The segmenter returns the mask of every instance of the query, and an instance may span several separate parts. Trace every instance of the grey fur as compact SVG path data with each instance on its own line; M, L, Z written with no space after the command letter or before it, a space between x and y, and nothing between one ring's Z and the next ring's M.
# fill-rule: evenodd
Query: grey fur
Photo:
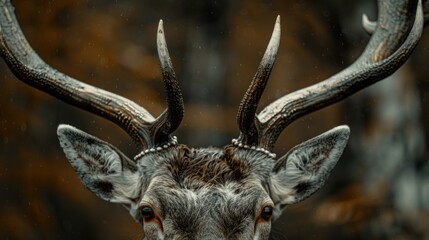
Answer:
M101 140L70 126L60 125L58 132L60 142L67 157L86 187L104 200L124 204L129 210L134 219L142 225L145 233L145 239L268 239L273 219L267 221L261 217L261 211L266 206L281 208L281 206L298 202L309 196L322 186L339 157L347 142L349 130L346 126L338 127L304 143L292 149L288 154L276 161L264 152L228 145L223 148L209 148L193 149L181 144L140 155L135 164L117 149ZM139 210L143 206L152 208L156 218L145 221Z
M61 147L62 147L67 158L86 187L98 196L107 201L121 203L128 205L132 204L136 200L140 194L141 176L135 163L130 160L122 153L117 149L111 145L95 137L68 125L59 125L57 132Z
M347 126L341 126L333 129L307 141L291 149L288 153L278 160L272 174L270 184L273 200L280 206L293 204L301 201L308 197L323 186L331 171L335 166L341 155L348 141L350 130Z

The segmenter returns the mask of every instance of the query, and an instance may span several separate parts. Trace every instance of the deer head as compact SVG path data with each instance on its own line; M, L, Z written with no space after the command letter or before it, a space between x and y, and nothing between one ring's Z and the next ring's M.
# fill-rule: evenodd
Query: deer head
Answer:
M352 65L326 80L284 96L272 103L256 114L257 106L272 69L280 41L280 16L276 21L270 41L256 73L240 105L237 119L240 132L239 137L222 148L192 148L178 142L172 134L179 126L184 112L183 100L167 48L162 21L160 21L157 34L157 44L163 78L167 95L167 109L156 119L145 109L128 99L83 83L53 69L39 58L29 45L20 29L9 0L0 0L0 48L2 56L15 75L24 82L68 103L84 109L110 120L125 130L143 151L132 159L108 143L68 125L60 125L57 131L59 140L67 158L86 187L102 199L124 205L135 220L142 224L146 239L268 239L272 222L281 214L284 207L304 200L322 187L341 155L349 137L349 127L339 126L293 148L279 159L271 152L279 135L291 122L304 115L339 101L361 89L390 75L406 61L420 38L424 22L421 3L414 1L380 1L379 18L377 23L369 22L364 16L364 27L373 35L364 52Z

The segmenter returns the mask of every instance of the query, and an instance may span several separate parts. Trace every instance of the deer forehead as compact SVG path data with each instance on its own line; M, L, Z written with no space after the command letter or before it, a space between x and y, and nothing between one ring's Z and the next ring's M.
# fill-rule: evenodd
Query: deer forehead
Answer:
M224 213L228 213L229 218L231 218L231 224L246 217L254 217L259 208L264 204L270 203L271 199L266 191L260 181L253 179L237 182L229 182L214 184L198 188L187 188L176 183L175 180L168 176L158 176L152 179L152 180L139 205L144 205L148 204L158 210L162 218L185 218L189 221L197 221L203 219L212 219L224 222L228 219L218 218Z
M266 154L255 151L248 151L230 146L223 148L206 148L196 149L190 148L185 145L180 145L175 148L168 149L159 153L147 156L139 160L139 164L142 171L152 184L167 186L174 189L199 189L209 186L218 186L223 185L232 187L226 183L236 183L235 188L242 188L249 185L250 182L263 182L269 177L274 165L274 160ZM158 182L153 180L158 178Z
M150 203L156 213L161 218L165 239L172 239L178 236L187 236L179 239L221 239L225 236L230 236L248 234L253 231L254 221L263 204L270 200L267 193L261 188L251 187L258 184L249 182L240 184L235 182L214 185L198 189L168 188L158 183L168 180L168 177L155 177L148 190L143 198L142 203ZM247 188L240 191L236 191L237 188L246 187L248 184ZM244 238L248 240L250 236Z
M269 197L266 190L266 180L269 176L274 164L274 160L269 158L264 153L245 151L231 147L226 147L222 149L213 148L207 149L191 149L184 145L180 145L176 148L163 152L161 158L157 155L156 166L152 169L147 169L153 165L151 156L140 160L143 171L150 174L148 187L144 189L141 204L151 203L161 210L170 209L165 211L176 211L173 206L181 210L198 213L203 206L210 206L213 211L219 211L226 206L235 210L239 209L244 213L248 213L261 204L257 203L269 201ZM244 204L253 209L240 209Z

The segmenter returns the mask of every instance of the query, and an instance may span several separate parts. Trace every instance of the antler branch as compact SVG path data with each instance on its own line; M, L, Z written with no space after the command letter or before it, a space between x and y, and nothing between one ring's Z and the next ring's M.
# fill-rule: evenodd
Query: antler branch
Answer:
M302 89L286 95L272 103L262 110L255 121L259 122L258 129L258 138L256 144L254 139L247 141L245 137L239 140L244 140L243 144L256 145L265 148L269 150L273 148L275 142L283 129L295 120L304 115L337 102L370 85L385 78L395 72L398 68L404 64L417 44L422 32L424 21L421 2L414 0L400 2L396 0L385 1L379 0L379 19L372 36L366 48L361 56L351 65L347 68L333 76L323 81L306 88Z
M278 16L274 27L272 35L266 50L255 75L240 104L239 111L238 110L237 120L241 133L238 141L247 143L250 145L254 145L251 143L257 143L259 136L258 127L260 123L256 117L256 110L260 99L262 95L274 64L280 42L281 31L280 24L280 16Z
M96 114L113 122L125 130L141 148L153 147L169 138L169 134L177 128L183 116L183 102L165 42L161 20L158 37L162 39L158 41L158 48L161 52L160 57L165 85L166 85L168 109L156 119L145 109L132 101L112 93L81 82L58 71L45 63L32 49L24 36L16 19L13 7L9 0L1 0L0 5L0 52L9 67L16 76L24 82L47 93L68 103Z

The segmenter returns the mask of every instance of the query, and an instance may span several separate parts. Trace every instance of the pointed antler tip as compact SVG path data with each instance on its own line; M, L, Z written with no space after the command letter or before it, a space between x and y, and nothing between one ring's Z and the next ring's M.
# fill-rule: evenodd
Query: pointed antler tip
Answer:
M275 31L276 29L280 30L280 15L278 15L276 19L275 25L274 29L275 27Z
M280 17L280 15L278 15L276 19L275 25L274 28L274 32L277 32L279 34L281 30Z
M271 42L278 47L280 40L281 30L280 19L280 15L278 15L276 21L273 31L269 46L270 44L271 46Z
M374 32L378 22L369 20L368 16L364 13L363 15L362 13L362 25L365 30L368 34L372 34Z
M163 33L163 21L161 18L158 25L158 33Z
M164 31L162 18L159 22L158 26L157 35L157 41L159 45L161 43L158 41L165 42L164 35Z
M371 22L368 17L367 14L363 13L362 16L362 24L364 27L371 24Z

